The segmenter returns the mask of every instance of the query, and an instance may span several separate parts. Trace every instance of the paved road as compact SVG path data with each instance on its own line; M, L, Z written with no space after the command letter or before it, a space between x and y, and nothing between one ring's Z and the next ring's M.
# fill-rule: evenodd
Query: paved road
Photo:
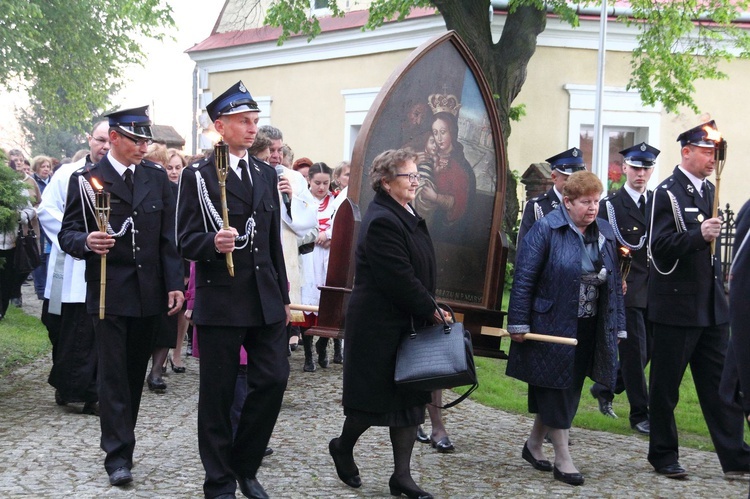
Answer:
M52 389L46 382L50 360L46 356L0 380L0 498L118 497L129 498L202 498L202 469L197 450L196 425L198 366L194 359L187 359L187 374L170 374L165 378L170 388L163 394L153 394L146 389L138 424L133 485L121 488L110 487L102 464L97 417L79 415L81 405L55 406ZM530 418L491 409L469 400L446 413L447 425L458 452L442 456L426 445L416 444L413 460L413 471L416 481L438 498L521 497L699 497L712 498L747 497L748 482L725 480L714 453L681 448L681 462L691 473L688 480L673 481L654 474L646 461L647 440L638 436L621 436L574 428L576 444L572 452L587 481L583 487L571 487L554 480L550 473L534 471L519 455L531 422ZM387 482L393 467L387 428L373 428L364 435L355 451L363 482L361 489L351 489L339 481L327 450L328 440L337 435L344 418L340 406L341 366L336 365L310 373L302 373L302 354L300 349L290 358L292 373L279 420L271 444L276 452L265 460L258 477L272 497L296 498L363 497L389 497ZM25 308L29 313L38 313L34 296L25 293Z

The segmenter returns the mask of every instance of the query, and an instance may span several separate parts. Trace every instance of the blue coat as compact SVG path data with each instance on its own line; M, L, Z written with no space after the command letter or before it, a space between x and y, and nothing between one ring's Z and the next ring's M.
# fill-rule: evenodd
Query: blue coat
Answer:
M577 332L582 246L577 233L569 225L560 207L535 223L523 240L517 258L514 280L509 304L508 329L511 334L528 332L574 338ZM625 330L625 316L615 237L613 231L606 221L596 218L600 233L599 242L604 267L607 269L607 281L599 288L598 323L593 365L589 375L592 379L609 387L614 387L617 367L617 333ZM506 374L533 385L561 389L569 387L572 381L575 347L536 341L527 341L522 343L512 342Z

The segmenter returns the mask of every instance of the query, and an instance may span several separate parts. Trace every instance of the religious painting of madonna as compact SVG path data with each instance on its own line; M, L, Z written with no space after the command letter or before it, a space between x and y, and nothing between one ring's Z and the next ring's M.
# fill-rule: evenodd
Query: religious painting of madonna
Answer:
M374 195L369 183L368 172L374 158L384 150L408 147L415 151L421 179L413 206L418 214L426 220L435 248L438 265L438 299L446 302L495 308L492 303L497 295L497 281L486 276L500 272L492 258L502 217L505 170L499 124L494 112L491 93L475 61L464 44L453 31L419 47L382 88L361 129L353 154L349 197L358 203L363 214Z

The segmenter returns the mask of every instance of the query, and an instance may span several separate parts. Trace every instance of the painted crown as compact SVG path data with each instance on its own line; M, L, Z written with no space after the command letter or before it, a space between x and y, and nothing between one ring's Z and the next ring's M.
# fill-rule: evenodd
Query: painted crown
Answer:
M447 112L457 117L461 105L455 95L449 94L433 94L428 97L428 104L432 110L433 114L436 114L442 112Z

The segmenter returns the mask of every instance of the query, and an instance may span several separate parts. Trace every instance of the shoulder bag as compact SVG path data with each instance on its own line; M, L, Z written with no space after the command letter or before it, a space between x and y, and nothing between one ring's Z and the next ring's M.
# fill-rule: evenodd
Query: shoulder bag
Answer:
M450 408L465 400L478 386L470 334L464 329L463 324L455 321L455 317L450 307L444 306L451 314L453 321L450 325L444 318L442 323L415 329L412 321L411 330L404 334L400 342L397 353L394 381L400 387L421 391L430 391L472 385L468 391L457 399L441 408ZM436 308L442 317L442 313L435 301Z
M29 225L28 230L24 236L22 224L19 224L16 242L14 258L14 265L17 273L27 274L41 265L41 261L37 237L33 228Z

